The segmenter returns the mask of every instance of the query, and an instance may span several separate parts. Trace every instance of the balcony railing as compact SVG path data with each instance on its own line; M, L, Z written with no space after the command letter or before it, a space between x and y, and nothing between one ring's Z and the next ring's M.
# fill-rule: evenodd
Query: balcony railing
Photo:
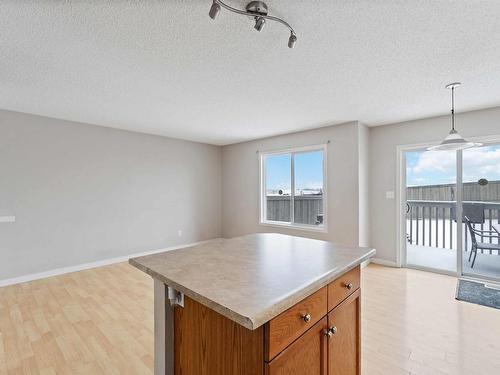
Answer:
M456 235L457 227L455 219L455 210L456 202L452 201L437 201L415 200L407 200L407 237L409 242L414 245L450 249L456 249ZM484 208L484 223L474 223L472 227L482 230L492 230L492 224L496 221L498 224L500 216L500 202L465 201L463 205L472 204L482 204ZM470 234L463 223L462 231L465 251L470 250ZM498 238L494 238L482 236L477 236L477 239L482 242L493 243L498 244ZM492 250L500 255L498 251Z

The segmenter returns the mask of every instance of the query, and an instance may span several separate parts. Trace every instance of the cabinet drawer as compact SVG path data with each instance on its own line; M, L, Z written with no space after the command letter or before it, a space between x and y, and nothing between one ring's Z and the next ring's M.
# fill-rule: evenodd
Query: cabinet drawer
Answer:
M265 360L269 361L273 358L299 337L327 314L327 286L323 288L296 304L267 323L264 328L265 336Z
M265 375L326 375L327 369L327 345L325 333L327 326L327 317L325 316L296 341L288 347L269 363L265 363Z
M335 280L328 285L328 311L334 308L341 302L355 291L360 287L360 266L357 267L346 273Z

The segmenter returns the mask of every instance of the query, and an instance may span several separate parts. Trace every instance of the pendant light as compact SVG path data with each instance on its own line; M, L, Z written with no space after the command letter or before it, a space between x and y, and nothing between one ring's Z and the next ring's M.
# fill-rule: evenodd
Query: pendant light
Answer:
M449 84L444 87L451 90L451 119L452 127L447 137L438 145L427 148L428 151L454 151L466 149L475 147L479 147L483 144L469 141L465 139L456 131L455 126L455 120L454 97L454 89L462 84L459 82L455 82Z

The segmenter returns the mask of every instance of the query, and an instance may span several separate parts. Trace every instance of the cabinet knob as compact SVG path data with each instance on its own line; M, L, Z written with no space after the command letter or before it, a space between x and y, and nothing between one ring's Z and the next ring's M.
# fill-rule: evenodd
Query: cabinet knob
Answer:
M330 331L332 335L337 333L338 330L336 326L332 326L329 330Z
M306 315L302 315L302 319L307 323L311 321L311 317L312 318L310 314L304 314Z
M351 290L353 288L353 284L352 283L349 283L345 284L345 287L349 290Z
M332 337L333 335L333 334L330 329L325 329L323 332L324 334L328 339Z

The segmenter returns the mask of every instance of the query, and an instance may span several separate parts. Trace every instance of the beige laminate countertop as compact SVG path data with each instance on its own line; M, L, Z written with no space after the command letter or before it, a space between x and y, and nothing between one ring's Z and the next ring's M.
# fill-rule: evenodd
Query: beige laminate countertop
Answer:
M329 242L271 233L262 233L227 239L218 239L194 246L147 256L129 259L130 264L208 307L249 329L256 329L284 311L375 254L375 249L340 246Z

